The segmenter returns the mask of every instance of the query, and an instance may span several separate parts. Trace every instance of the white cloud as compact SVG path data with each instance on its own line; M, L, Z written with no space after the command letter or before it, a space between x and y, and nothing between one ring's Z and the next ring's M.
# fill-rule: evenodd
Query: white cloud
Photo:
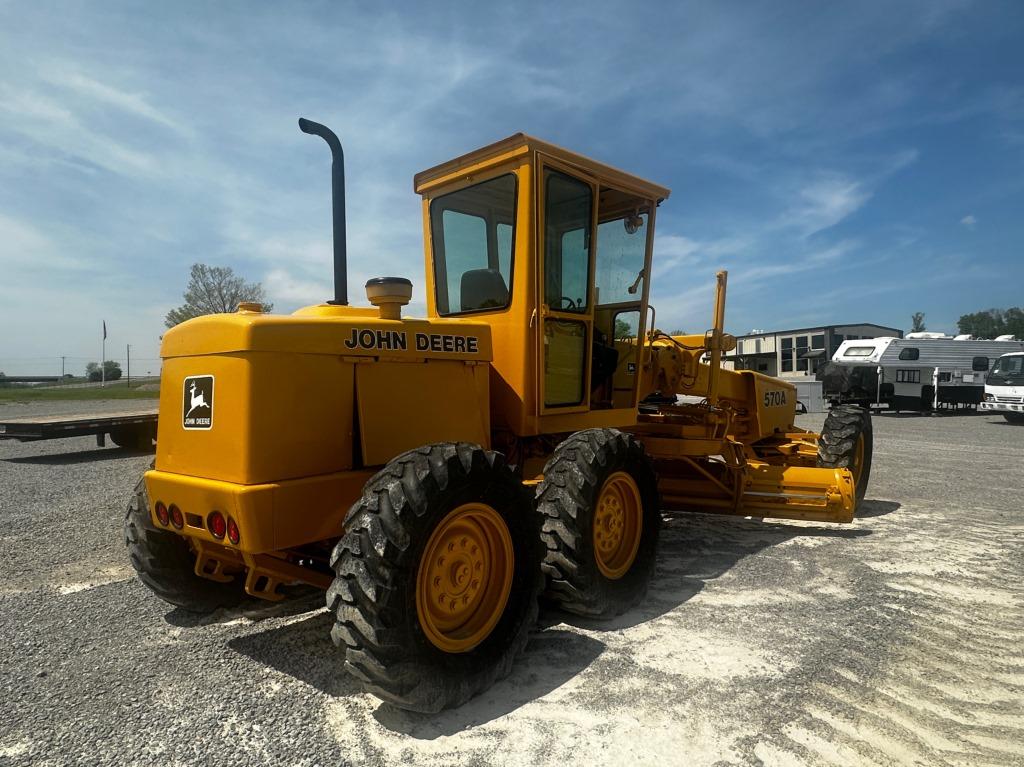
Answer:
M50 162L50 155L75 157L79 162L100 167L113 173L125 175L149 175L158 167L155 158L148 152L136 150L120 139L107 135L101 130L95 130L82 121L74 108L33 90L19 90L6 87L0 91L0 114L6 113L5 122L7 128L36 145L46 148L50 154L41 158L46 162Z
M656 233L654 250L655 256L652 267L655 278L678 267L696 261L694 257L701 247L699 243L685 236Z
M960 221L961 224L969 229L974 229L977 223L976 217L972 214L965 215Z
M273 269L266 274L263 283L269 297L276 305L283 302L300 306L322 303L333 295L333 288L332 283L325 281L317 281L298 278L285 269Z
M152 106L143 95L124 91L65 67L55 67L43 76L44 81L56 87L69 90L86 101L92 101L104 106L109 106L131 115L142 118L180 133L187 132L183 126Z
M808 295L817 276L841 268L856 246L836 258L833 227L861 211L895 171L918 158L914 150L891 155L894 128L913 126L958 99L920 109L935 75L894 60L924 34L947 46L938 24L922 21L921 7L870 9L821 5L794 19L753 9L743 15L713 4L665 9L666 22L647 30L621 25L621 15L572 4L545 7L544 29L526 29L520 21L532 11L515 6L391 12L271 10L244 14L212 4L197 15L172 4L154 5L142 16L114 5L102 12L70 6L58 14L28 5L4 14L1 0L0 67L0 245L0 283L32 283L32 301L18 304L27 325L52 328L32 338L38 347L65 348L52 306L74 306L77 317L116 304L122 316L107 315L112 325L156 337L164 308L177 301L193 260L231 266L249 279L262 279L280 311L326 299L331 291L329 156L321 141L299 134L294 119L301 114L332 126L344 140L347 158L350 301L364 305L363 281L392 273L413 279L416 307L423 304L423 247L419 199L409 190L412 173L521 129L675 187L677 194L659 215L653 283L661 325L700 328L709 320L714 270L729 267L741 310L760 326L780 303L778 295ZM995 103L1007 116L997 125L1017 131L1015 101L1006 96ZM52 279L37 279L28 271L48 264Z
M29 222L0 213L0 261L5 287L9 287L24 284L54 270L70 270L75 271L89 268L87 260L79 255L62 250L54 239Z
M783 223L796 228L805 236L833 227L860 209L871 198L871 192L865 189L860 182L840 175L817 178L799 190L799 203L783 215Z

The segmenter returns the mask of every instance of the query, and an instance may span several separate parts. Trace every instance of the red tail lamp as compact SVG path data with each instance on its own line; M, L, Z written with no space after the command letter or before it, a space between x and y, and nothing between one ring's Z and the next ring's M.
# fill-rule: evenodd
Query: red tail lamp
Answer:
M227 521L227 535L230 542L237 545L240 539L240 532L237 524L234 519L229 517Z
M158 501L155 505L155 511L157 518L161 525L166 526L169 524L169 514L167 508L163 502Z
M182 512L177 506L172 504L170 507L169 512L170 520L174 527L178 529L182 529L184 525L184 520Z
M224 515L218 511L213 511L208 515L207 522L208 529L215 538L220 539L224 537L227 527Z

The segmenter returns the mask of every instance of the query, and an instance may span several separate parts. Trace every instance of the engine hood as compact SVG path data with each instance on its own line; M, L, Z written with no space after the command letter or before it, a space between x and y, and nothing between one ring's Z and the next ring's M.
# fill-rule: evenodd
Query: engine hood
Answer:
M291 315L275 315L248 311L204 316L187 321L169 330L163 337L161 357L170 358L251 351L378 357L401 359L448 359L491 361L492 351L490 327L486 324L456 319L417 319L383 320L375 308L325 305L303 308Z

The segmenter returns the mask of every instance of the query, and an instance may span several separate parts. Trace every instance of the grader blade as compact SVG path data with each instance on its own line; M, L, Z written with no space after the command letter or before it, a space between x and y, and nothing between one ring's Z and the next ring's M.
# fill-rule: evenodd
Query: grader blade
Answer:
M732 482L725 475L720 479L706 468L687 462L679 465L682 470L677 476L667 472L665 462L659 465L659 485L665 509L671 511L705 511L722 514L839 523L852 522L856 507L856 494L853 476L848 469L821 468L762 464L748 464L740 471L725 473L738 475Z
M750 467L750 484L743 495L739 514L842 523L853 521L856 504L855 486L852 473L847 469L765 465Z

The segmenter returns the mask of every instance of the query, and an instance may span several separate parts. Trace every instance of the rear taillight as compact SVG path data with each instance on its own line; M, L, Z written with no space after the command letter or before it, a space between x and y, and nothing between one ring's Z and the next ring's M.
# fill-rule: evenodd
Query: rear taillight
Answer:
M240 531L234 519L229 517L227 521L227 528L226 530L229 541L233 544L238 544L240 539Z
M170 520L174 527L182 529L184 525L184 520L182 512L177 506L172 504L170 507L169 512Z
M169 515L168 510L164 503L158 501L155 505L155 513L161 525L166 526L169 524Z
M218 511L213 511L208 515L207 522L208 529L215 538L220 539L224 537L226 530L226 522L222 513Z

